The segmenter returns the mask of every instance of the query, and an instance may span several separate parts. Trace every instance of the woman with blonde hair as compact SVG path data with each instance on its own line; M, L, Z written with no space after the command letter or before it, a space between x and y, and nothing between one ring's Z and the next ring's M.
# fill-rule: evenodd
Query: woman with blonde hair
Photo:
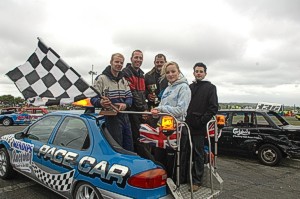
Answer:
M151 110L152 114L156 115L161 112L164 113L168 113L172 115L181 122L184 122L186 117L187 111L191 98L191 92L187 80L181 73L179 66L176 62L171 61L164 64L162 71L168 81L168 86L163 92L159 106ZM174 177L174 166L175 154L174 150L168 149L166 150L155 150L155 156L156 160L164 164L167 170L169 176ZM186 177L187 169L186 165L187 161L187 155L182 153L180 159L182 164L180 171L181 174L180 179L180 183L186 182ZM183 126L181 137L181 148L187 144L187 129ZM180 150L186 154L186 150Z

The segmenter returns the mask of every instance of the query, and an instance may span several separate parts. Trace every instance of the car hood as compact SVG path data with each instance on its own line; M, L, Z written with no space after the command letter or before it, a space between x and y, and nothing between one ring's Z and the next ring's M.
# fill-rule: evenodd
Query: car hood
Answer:
M287 126L283 126L281 127L285 130L295 130L300 132L300 126L290 125L285 125Z

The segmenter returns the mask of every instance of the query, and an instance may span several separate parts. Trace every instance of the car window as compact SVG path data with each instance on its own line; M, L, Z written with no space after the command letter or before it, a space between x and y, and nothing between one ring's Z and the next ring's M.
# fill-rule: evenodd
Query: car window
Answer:
M256 113L257 125L257 127L270 127L270 124L269 123L262 114Z
M84 121L78 118L72 117L66 117L63 122L59 128L56 136L53 142L54 145L56 145L70 148L79 150L83 150L89 148L90 142L89 136L88 133L88 129Z
M243 122L244 118L243 120L244 113L242 112L235 112L237 113L233 113L232 122L232 126L242 126Z
M243 127L254 127L255 125L255 115L254 113L246 112L235 112L237 113L233 113L232 122L232 126Z
M290 124L286 121L285 120L283 117L278 114L274 112L268 112L268 114L271 119L276 125L281 126L289 125Z
M61 116L48 116L38 121L33 125L30 127L27 133L27 137L30 139L38 140L42 142L47 143L50 136L53 130L61 118Z

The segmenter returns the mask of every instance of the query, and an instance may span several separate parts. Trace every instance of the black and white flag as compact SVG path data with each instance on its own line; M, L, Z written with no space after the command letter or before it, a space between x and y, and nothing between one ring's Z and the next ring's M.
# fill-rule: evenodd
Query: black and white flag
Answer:
M6 74L15 84L26 100L31 104L38 106L44 105L48 106L53 105L60 105L75 102L87 98L96 96L98 93L94 88L88 85L74 69L66 64L54 50L48 47L39 39L38 46L34 53L29 58L26 63L10 71Z

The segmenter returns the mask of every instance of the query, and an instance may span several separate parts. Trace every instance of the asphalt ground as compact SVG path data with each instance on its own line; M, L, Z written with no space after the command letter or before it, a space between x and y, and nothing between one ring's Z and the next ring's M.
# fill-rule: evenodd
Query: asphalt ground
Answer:
M273 167L261 165L255 157L249 157L238 155L222 154L217 157L217 170L219 174L224 180L223 189L218 198L223 199L264 199L268 198L277 199L283 199L287 198L292 199L300 198L300 160L284 159L279 166ZM21 175L17 175L14 179L7 181L0 179L0 199L13 199L17 198L28 199L61 199L62 197L42 186ZM26 126L14 126L6 127L0 126L0 136L14 132L22 131Z

